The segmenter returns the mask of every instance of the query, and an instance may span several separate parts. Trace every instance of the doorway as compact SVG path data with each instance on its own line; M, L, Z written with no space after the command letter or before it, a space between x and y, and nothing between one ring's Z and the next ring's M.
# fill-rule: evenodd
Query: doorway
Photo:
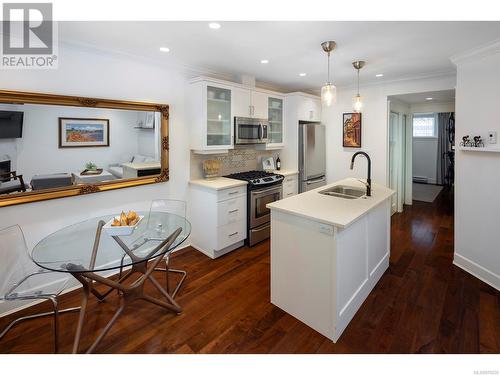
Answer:
M388 186L396 192L392 201L392 213L403 212L405 205L412 205L414 201L433 203L445 187L449 191L453 189L454 173L454 100L455 90L440 91L398 95L388 97Z

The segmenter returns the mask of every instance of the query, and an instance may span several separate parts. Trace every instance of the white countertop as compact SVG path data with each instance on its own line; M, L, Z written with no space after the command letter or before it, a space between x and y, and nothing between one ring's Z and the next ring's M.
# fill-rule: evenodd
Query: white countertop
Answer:
M293 170L281 169L279 170L275 170L271 172L274 173L282 175L286 177L292 175L300 173L297 171L299 170Z
M216 178L205 179L201 179L193 180L189 181L190 184L214 190L221 190L241 186L247 185L246 181L239 180L222 177L214 177Z
M346 185L366 190L365 185L353 178L348 178L319 188L268 204L267 207L271 209L307 218L342 228L346 227L385 200L391 197L395 192L381 185L372 183L372 196L355 199L346 199L338 197L319 194L319 191L327 189L336 185Z

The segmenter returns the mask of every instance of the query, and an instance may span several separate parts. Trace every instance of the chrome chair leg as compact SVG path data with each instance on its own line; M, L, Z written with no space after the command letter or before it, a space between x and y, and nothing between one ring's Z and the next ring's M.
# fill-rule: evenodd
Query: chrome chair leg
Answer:
M176 295L180 289L184 282L187 276L187 272L183 270L173 269L169 267L169 257L168 254L165 258L165 262L166 266L165 268L155 268L155 271L159 271L167 273L166 274L166 290L169 294L169 273L176 273L181 274L183 275L179 281L171 294L172 298L175 298Z
M54 353L58 353L58 343L59 339L58 328L58 301L57 296L52 296L48 299L52 302L53 306L54 314L53 312L54 320Z
M53 305L53 311L35 314L20 317L12 321L0 334L0 340L17 324L26 320L30 320L36 318L48 316L54 316L54 345L55 353L59 352L58 351L58 317L60 313L72 312L79 311L81 307L66 308L68 309L58 310L58 301L57 296L49 296L45 297L40 297L36 299L46 299L51 301Z

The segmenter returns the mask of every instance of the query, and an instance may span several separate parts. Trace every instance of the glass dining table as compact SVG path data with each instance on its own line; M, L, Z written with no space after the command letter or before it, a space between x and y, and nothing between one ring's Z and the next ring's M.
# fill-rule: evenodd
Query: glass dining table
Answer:
M103 227L108 222L113 219L115 215L92 218L63 228L42 239L32 250L32 259L37 265L48 270L69 273L83 285L82 303L73 345L73 353L77 353L79 345L90 293L100 300L104 300L111 291L117 290L120 297L120 307L87 351L91 354L127 306L137 300L144 300L179 314L183 311L166 288L163 288L153 275L160 262L187 239L191 231L190 223L183 217L172 213L151 211L137 213L143 217L130 235L116 235ZM144 287L146 281L151 282L164 298L159 299L147 294ZM102 276L102 271L120 270L120 275L117 280ZM106 285L108 289L104 294L95 289L96 284ZM137 276L130 280L131 275ZM127 272L121 272L126 268Z

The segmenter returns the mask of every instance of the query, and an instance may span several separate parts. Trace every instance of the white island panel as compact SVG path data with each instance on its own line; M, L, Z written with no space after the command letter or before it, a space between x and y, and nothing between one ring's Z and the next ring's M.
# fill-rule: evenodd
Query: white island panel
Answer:
M333 320L330 318L333 310L334 293L331 270L334 260L334 230L332 226L325 228L325 224L316 222L300 217L272 211L271 220L271 302L324 335L330 338L333 328Z
M363 287L368 279L367 233L366 222L368 217L363 217L352 225L344 229L338 231L337 239L338 249L337 254L338 264L336 279L338 294L337 314L341 317L357 294Z
M390 204L391 190L379 185L374 185L373 196L351 200L318 194L323 190L340 183L357 187L358 182L349 179L267 205L271 208L271 302L327 337L336 342L389 265L390 241ZM315 209L321 203L321 209Z

